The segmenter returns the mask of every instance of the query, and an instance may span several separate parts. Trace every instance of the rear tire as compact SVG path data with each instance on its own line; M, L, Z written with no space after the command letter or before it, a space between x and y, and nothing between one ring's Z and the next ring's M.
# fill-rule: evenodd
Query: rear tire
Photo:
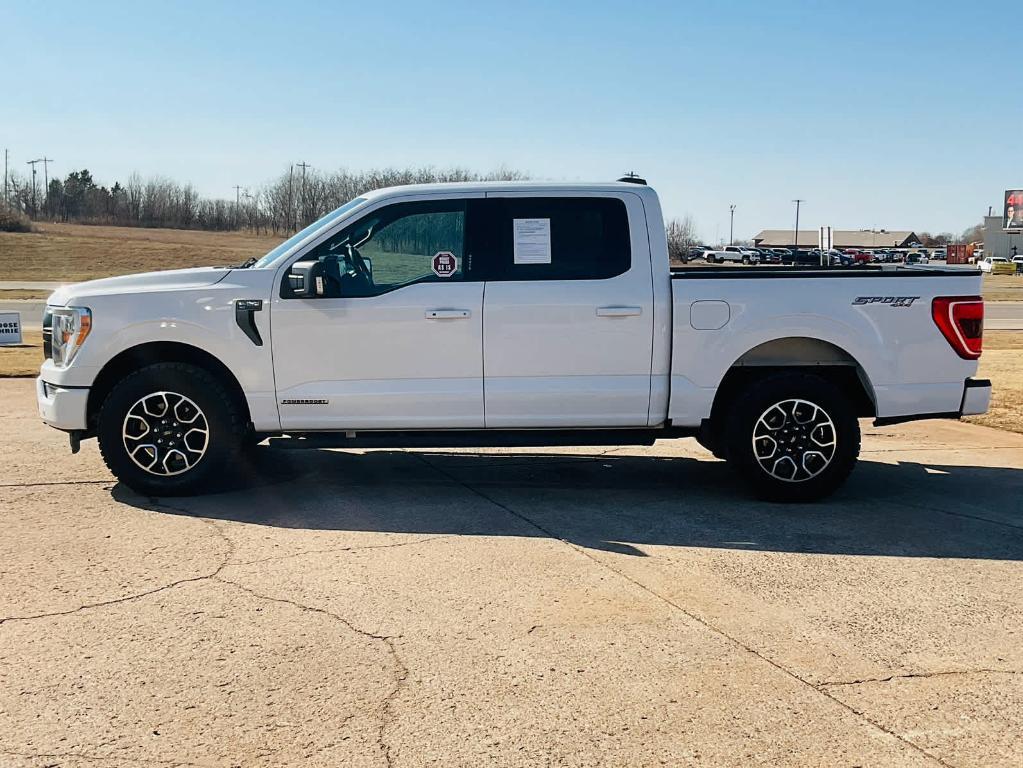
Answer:
M126 377L112 388L100 410L97 432L101 454L108 468L123 483L139 494L157 496L187 495L203 491L239 467L241 450L247 431L239 406L220 380L203 368L183 363L161 363L144 367Z
M860 450L860 430L853 404L845 392L828 380L812 374L784 373L773 375L754 383L738 395L725 428L725 444L727 459L760 498L781 502L808 502L827 497L843 484L855 465Z

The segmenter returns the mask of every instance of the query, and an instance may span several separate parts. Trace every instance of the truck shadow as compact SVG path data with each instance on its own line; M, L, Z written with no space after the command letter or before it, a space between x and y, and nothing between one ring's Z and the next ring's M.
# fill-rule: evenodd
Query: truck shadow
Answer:
M846 486L824 503L782 506L752 499L723 462L666 456L551 453L464 453L444 450L424 451L379 450L363 454L338 451L295 451L260 446L247 478L218 494L161 501L143 499L119 484L112 493L120 502L166 514L184 514L255 525L292 529L557 538L591 548L645 557L644 546L701 547L807 553L1023 560L1023 469L861 461Z

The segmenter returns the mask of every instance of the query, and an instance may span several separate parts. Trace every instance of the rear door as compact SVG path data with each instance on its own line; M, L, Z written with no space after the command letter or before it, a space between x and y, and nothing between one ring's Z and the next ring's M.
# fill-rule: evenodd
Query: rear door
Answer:
M624 193L599 196L541 197L518 193L490 193L484 206L486 244L484 314L484 393L487 428L646 426L650 400L653 306L650 257L643 207L638 195Z

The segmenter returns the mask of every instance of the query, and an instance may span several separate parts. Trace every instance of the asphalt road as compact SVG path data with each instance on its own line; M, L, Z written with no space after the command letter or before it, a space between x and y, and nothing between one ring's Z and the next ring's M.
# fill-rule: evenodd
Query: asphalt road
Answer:
M1023 436L946 421L865 430L864 459L846 488L825 505L779 506L749 501L726 468L686 439L649 448L504 451L293 451L263 446L251 481L203 498L143 499L111 481L91 440L73 457L60 434L39 425L29 380L0 382L0 766L244 765L435 766L810 765L1019 766L1023 751Z

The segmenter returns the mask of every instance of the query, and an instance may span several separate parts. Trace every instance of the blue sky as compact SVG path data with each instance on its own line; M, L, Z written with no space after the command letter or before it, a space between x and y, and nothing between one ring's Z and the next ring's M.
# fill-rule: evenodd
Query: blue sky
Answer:
M57 175L86 166L105 184L139 171L192 182L206 195L234 198L233 184L255 187L300 160L322 169L417 165L520 168L542 179L605 180L635 169L660 191L667 215L692 214L704 239L728 236L728 204L736 204L736 238L749 237L761 228L792 226L794 197L806 198L800 225L958 231L976 222L1006 187L1023 186L1023 169L1016 145L1023 113L1018 87L1020 28L1003 14L1004 5L955 2L568 2L322 2L167 3L31 2L0 2L0 43L8 70L0 112L0 148L9 147L14 168L47 153Z

